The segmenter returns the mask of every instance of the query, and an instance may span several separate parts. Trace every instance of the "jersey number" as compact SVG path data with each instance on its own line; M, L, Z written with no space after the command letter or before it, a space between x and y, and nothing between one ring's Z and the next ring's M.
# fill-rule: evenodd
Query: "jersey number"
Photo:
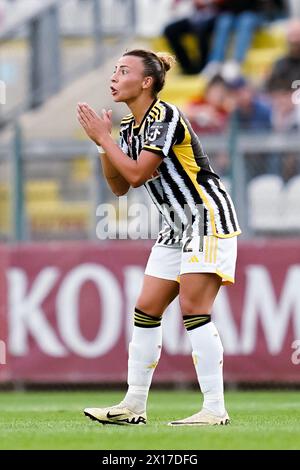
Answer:
M183 246L183 252L191 252L195 251L191 245L191 243L194 239L191 237L190 237L186 239ZM203 252L203 238L201 235L199 238L199 243L198 250L199 252Z

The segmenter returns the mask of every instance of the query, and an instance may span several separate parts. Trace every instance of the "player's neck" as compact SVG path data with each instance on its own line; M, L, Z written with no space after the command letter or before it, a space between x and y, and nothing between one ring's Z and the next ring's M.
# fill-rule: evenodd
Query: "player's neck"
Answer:
M139 97L133 101L127 104L131 111L135 119L135 124L137 125L141 124L145 115L154 101L156 101L156 99L151 96L141 96Z

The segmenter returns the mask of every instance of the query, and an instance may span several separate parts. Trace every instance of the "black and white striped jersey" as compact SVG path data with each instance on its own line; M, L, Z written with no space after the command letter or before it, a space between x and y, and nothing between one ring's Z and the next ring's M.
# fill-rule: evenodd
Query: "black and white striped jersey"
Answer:
M220 179L210 166L209 159L205 153L199 140L186 117L175 106L158 99L151 106L145 115L140 125L135 125L135 120L132 114L127 115L121 122L120 131L120 149L133 159L137 160L142 150L147 150L157 154L163 160L155 173L145 184L147 191L163 217L165 223L158 237L157 243L169 245L177 244L184 236L205 235L214 235L221 238L231 237L241 233L233 204Z

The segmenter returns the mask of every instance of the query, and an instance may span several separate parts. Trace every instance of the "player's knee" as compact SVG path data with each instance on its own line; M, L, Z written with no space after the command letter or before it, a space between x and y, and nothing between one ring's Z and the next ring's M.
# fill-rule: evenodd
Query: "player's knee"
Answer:
M194 310L193 309L193 303L191 299L183 294L180 294L179 299L179 300L181 311L184 315L192 314Z
M137 309L148 315L155 317L161 317L162 313L161 311L160 313L158 308L157 310L157 306L154 305L153 302L148 301L145 299L138 299L138 300L135 307Z
M204 305L199 304L199 302L196 302L191 298L183 294L180 294L179 299L179 300L181 311L183 315L194 315L209 314L207 307Z

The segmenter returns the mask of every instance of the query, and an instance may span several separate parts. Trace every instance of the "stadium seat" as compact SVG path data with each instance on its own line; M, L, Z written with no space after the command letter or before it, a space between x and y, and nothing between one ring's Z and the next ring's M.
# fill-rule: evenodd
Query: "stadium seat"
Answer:
M273 64L277 59L283 55L283 49L277 47L275 48L253 48L248 51L246 59L243 65L243 71L245 75L254 81L261 81L263 77L265 77L270 70Z
M61 202L58 204L54 202L53 204L38 203L30 204L27 211L28 217L28 229L32 235L38 235L47 234L47 236L59 235L63 237L70 235L70 232L74 232L81 236L84 232L86 235L90 227L91 219L91 208L89 203L83 202Z
M271 231L279 232L283 230L282 218L284 201L283 200L283 181L279 176L273 175L263 175L255 178L249 183L248 188L249 212L249 225L253 230L267 232Z
M11 227L11 220L10 215L11 211L9 209L9 205L6 203L0 202L0 233L3 234L7 235L10 231Z
M29 206L36 203L47 205L53 203L59 203L59 185L57 181L53 180L29 180L25 185L26 202ZM10 231L11 223L11 208L10 206L11 202L9 186L6 184L0 184L0 232L6 234Z
M27 182L25 186L26 200L29 203L36 201L59 201L59 183L54 180L32 180Z
M83 156L72 160L71 165L71 176L72 180L79 183L88 181L90 179L91 175L92 168L91 166L91 162L88 158Z
M287 184L285 188L285 202L284 206L286 210L286 224L287 230L295 231L300 229L300 176L294 176Z
M268 26L264 27L259 30L254 36L253 42L251 47L255 49L274 48L279 48L282 50L286 48L286 36L285 27L281 24L275 23Z
M205 87L206 81L205 79L196 75L193 76L179 75L179 67L175 66L170 73L170 75L165 87L161 94L162 99L173 103L180 107L185 105L188 101L196 96L202 96ZM172 53L167 42L164 37L158 37L151 40L151 48L157 51L168 51ZM197 51L197 47L194 38L190 35L186 35L185 41L191 55L195 55L195 51Z
M46 235L63 237L71 234L75 236L88 233L91 221L91 208L89 203L85 202L67 202L62 200L59 193L59 182L54 180L32 180L27 182L25 186L26 201L27 228L32 236ZM8 185L2 184L0 187L0 234L8 234L11 229L11 215L10 198Z
M197 56L198 48L196 40L191 34L186 34L183 40L184 43L191 57L193 57ZM157 51L168 51L172 53L168 42L165 37L161 36L154 38L151 41L152 48Z
M202 95L205 87L205 83L206 83L204 79L196 76L190 76L179 75L171 77L173 78L167 82L165 87L161 94L161 98L166 101L173 103L180 107L184 106L189 100Z
M0 183L0 233L3 234L7 234L9 233L11 224L10 219L10 210L9 203L9 193L7 184L2 183L1 185Z
M25 185L25 194L27 202L40 201L59 201L59 183L55 180L51 180L45 179L43 180L28 180ZM0 202L7 201L10 199L10 192L8 184L4 183L5 184L0 184Z

